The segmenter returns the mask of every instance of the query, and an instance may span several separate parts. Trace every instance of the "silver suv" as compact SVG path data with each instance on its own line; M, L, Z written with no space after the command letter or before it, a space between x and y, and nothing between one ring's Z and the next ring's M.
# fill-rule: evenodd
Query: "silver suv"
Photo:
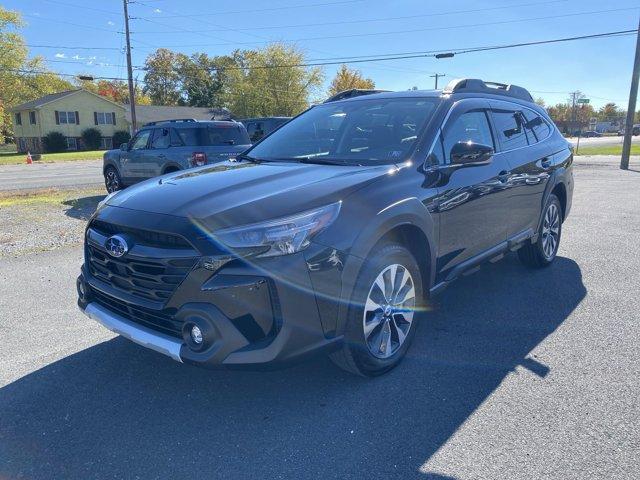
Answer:
M148 124L141 128L129 142L121 145L119 149L106 151L103 158L103 172L107 191L111 193L138 182L157 176L202 165L220 162L240 154L251 146L245 125L234 121L199 121L189 120L170 120Z

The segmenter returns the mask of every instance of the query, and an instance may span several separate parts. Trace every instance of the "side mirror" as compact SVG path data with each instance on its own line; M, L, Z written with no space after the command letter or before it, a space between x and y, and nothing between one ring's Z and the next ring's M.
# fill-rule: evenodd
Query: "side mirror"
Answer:
M451 164L463 166L484 165L489 164L494 153L493 148L487 145L475 143L471 141L465 142L458 142L451 148L450 157Z
M128 151L128 143L122 143L120 146L120 150L123 151Z

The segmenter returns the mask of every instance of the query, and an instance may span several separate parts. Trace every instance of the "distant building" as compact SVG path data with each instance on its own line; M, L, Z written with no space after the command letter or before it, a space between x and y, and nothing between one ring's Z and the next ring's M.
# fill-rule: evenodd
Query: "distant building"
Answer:
M83 89L77 89L48 95L17 106L10 110L12 112L15 141L19 152L40 153L44 151L43 138L50 132L55 131L61 133L66 137L68 150L85 150L81 135L86 128L96 128L102 133L101 149L114 149L113 136L116 131L127 131L132 133L130 110L129 105L122 105L106 98ZM219 118L229 118L231 113L227 109L192 107L136 105L137 126L140 127L149 122L181 118L201 120L210 120L214 117Z
M128 124L125 118L125 110L123 106L91 92L81 89L77 89L48 95L12 108L14 135L18 151L39 153L44 150L43 139L48 133L54 131L62 133L67 139L67 146L69 150L80 150L84 148L81 137L81 132L90 127L97 128L102 134L101 147L105 149L113 148L112 138L115 131L122 130L128 130Z

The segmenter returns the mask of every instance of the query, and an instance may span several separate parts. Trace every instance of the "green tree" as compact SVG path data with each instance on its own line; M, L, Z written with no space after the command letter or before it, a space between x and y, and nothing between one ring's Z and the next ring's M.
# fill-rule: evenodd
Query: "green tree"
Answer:
M182 103L181 83L178 60L179 55L167 49L162 48L157 50L152 54L148 56L145 62L145 69L146 71L144 79L145 85L142 91L149 96L153 104L160 105L178 105Z
M229 65L225 67L227 87L223 89L227 105L234 114L239 117L264 116L290 116L298 114L309 106L312 97L318 94L323 78L322 69L300 66L305 63L304 53L295 47L277 43L258 50L234 51Z
M190 106L207 107L218 107L223 106L223 87L227 78L225 71L223 70L225 65L232 65L229 61L231 57L210 57L204 53L196 53L189 57L183 54L178 54L177 59L177 66L181 84L182 94L182 102Z
M331 96L346 90L355 89L375 89L375 82L369 78L364 78L361 71L356 69L350 69L343 63L331 83L328 94Z
M45 69L43 57L28 58L28 51L23 38L18 31L23 25L19 13L7 10L0 6L0 114L0 136L13 136L11 115L9 109L19 104L47 94L67 90L73 88L72 84Z
M601 107L597 113L597 118L602 121L613 121L619 119L622 115L622 111L615 103L611 102Z

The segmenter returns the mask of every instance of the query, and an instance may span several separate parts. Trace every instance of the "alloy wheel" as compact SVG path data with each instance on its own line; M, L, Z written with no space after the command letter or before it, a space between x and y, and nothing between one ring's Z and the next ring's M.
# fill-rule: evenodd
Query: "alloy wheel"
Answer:
M395 354L403 344L412 326L415 306L415 291L414 282L411 274L407 268L399 264L392 264L379 273L369 291L364 309L363 320L363 326L365 341L370 353L377 358L388 358Z
M559 209L555 203L551 203L548 207L544 219L542 229L542 246L544 257L545 255L546 260L550 260L555 256L559 240L560 226L560 222Z
M112 193L120 189L120 185L119 180L117 174L114 170L109 170L106 174L106 188L108 193Z

